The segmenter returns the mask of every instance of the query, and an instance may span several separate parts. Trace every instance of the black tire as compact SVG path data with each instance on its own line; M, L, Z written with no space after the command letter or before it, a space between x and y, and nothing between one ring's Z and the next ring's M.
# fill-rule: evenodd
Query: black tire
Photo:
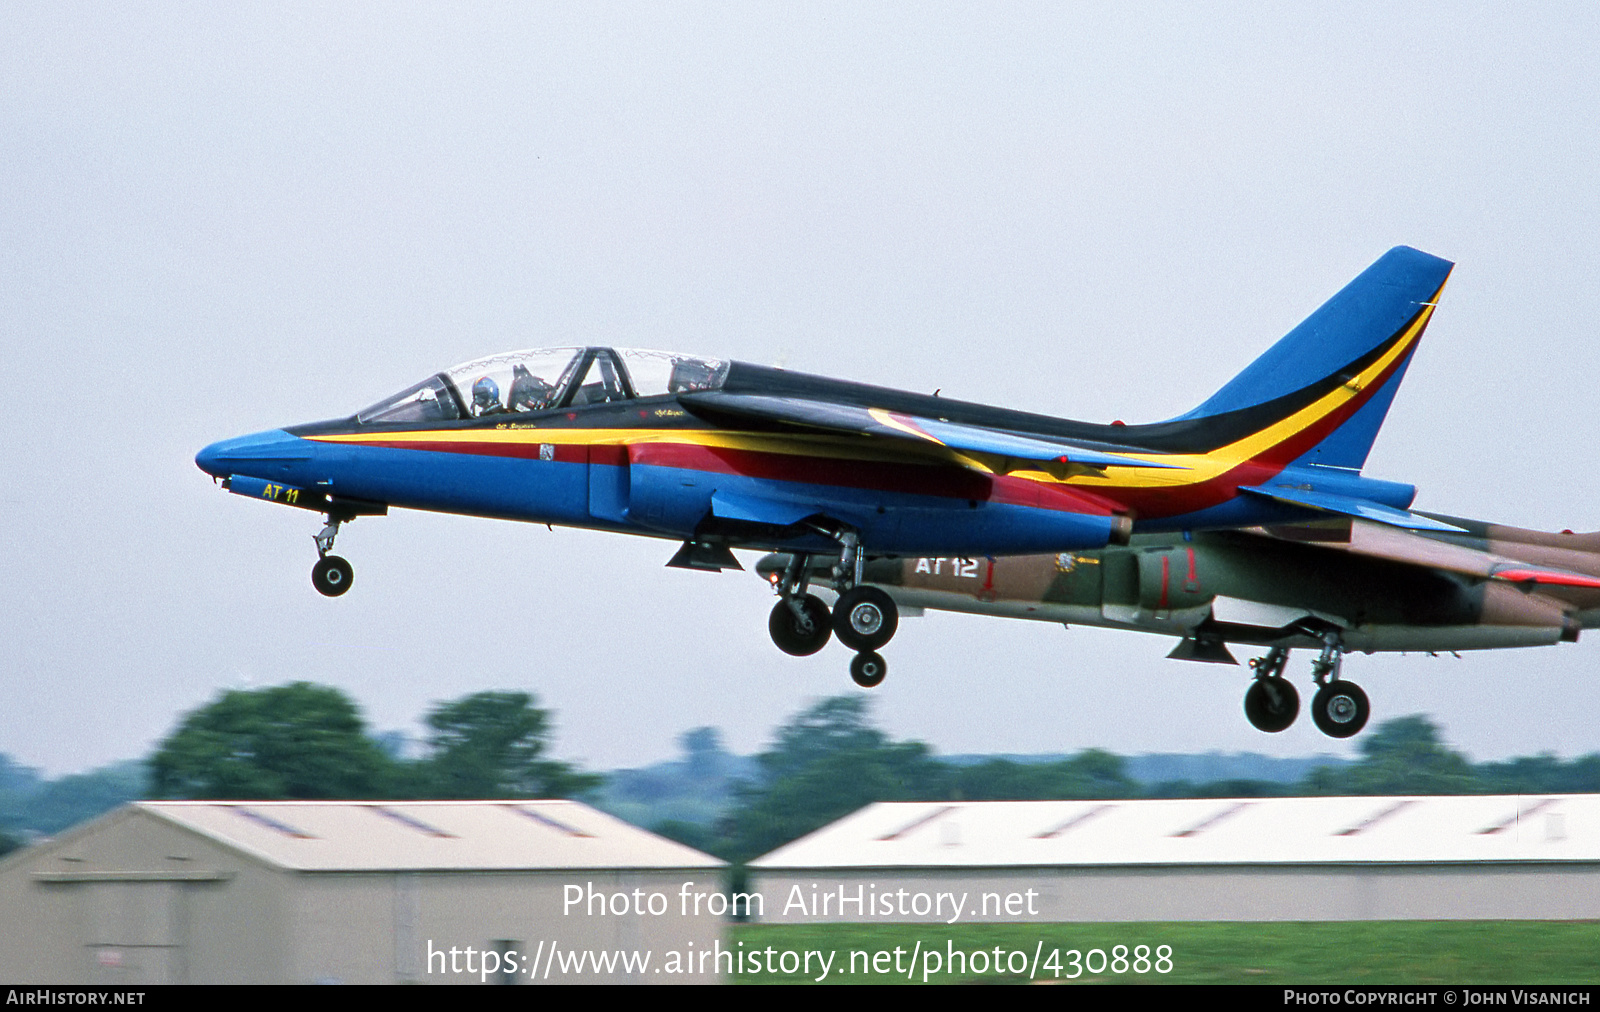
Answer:
M1276 733L1284 731L1294 723L1297 717L1300 703L1297 691L1287 679L1277 676L1255 680L1244 697L1244 710L1248 720L1254 727L1263 732Z
M1317 726L1323 733L1336 738L1349 738L1360 732L1364 727L1370 715L1370 705L1366 695L1355 683L1339 680L1330 682L1317 692L1312 704L1312 716Z
M327 597L337 597L347 592L353 579L353 570L349 561L337 556L325 556L316 563L312 572L312 582L317 591Z
M828 642L832 634L830 613L826 604L816 596L807 594L798 599L806 620L803 624L785 600L778 600L769 617L769 632L775 645L785 653L794 656L809 656L821 650Z
M856 654L852 660L850 669L852 678L859 687L872 688L882 683L887 673L887 665L881 655L871 651L864 651Z
M897 629L898 610L893 600L882 590L869 586L858 586L841 594L833 610L833 631L841 643L858 652L879 650L892 639Z

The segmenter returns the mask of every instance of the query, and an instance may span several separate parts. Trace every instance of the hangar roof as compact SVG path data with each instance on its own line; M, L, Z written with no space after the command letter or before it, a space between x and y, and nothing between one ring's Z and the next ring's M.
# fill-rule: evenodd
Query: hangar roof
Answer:
M673 841L654 835L576 801L327 801L321 802L181 801L139 802L134 808L282 868L301 871L500 870L655 868L720 868L722 862Z
M1531 795L1527 796L1374 797L914 803L876 803L750 863L753 869L926 867L1351 864L1465 862L1600 862L1600 795Z

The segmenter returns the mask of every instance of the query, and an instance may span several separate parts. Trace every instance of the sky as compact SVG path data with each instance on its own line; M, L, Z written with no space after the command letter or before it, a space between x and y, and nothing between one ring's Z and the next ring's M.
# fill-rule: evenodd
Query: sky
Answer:
M347 525L337 548L356 568L350 594L325 600L309 584L318 516L224 494L192 462L212 440L351 412L449 365L508 349L602 343L718 356L1092 421L1166 419L1195 406L1392 245L1411 245L1459 263L1365 472L1418 485L1417 507L1542 529L1600 529L1596 363L1600 9L1584 4L1265 4L439 3L0 3L0 358L10 389L0 448L0 751L55 776L146 754L188 712L228 689L312 679L348 691L375 730L410 731L432 704L484 689L528 689L556 712L556 755L601 770L664 760L686 728L717 725L733 751L757 752L786 718L816 699L853 689L844 647L790 659L768 641L769 590L755 575L665 570L675 545L652 539L404 511ZM886 731L949 752L1196 751L1353 755L1303 719L1279 736L1254 732L1240 712L1247 671L1165 660L1169 638L932 612L901 624L874 710ZM1472 758L1600 752L1600 632L1575 645L1448 657L1352 656L1344 669L1372 698L1374 721L1424 711ZM1309 699L1307 656L1289 669Z

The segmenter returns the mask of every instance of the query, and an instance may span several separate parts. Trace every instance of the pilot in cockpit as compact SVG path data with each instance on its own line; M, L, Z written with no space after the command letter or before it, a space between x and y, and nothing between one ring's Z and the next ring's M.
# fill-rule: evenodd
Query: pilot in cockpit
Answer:
M499 387L490 376L483 376L474 383L472 390L472 413L476 418L506 412L500 401Z
M547 406L555 391L553 386L529 371L524 364L515 364L509 398L508 409L514 412L522 412L539 410Z

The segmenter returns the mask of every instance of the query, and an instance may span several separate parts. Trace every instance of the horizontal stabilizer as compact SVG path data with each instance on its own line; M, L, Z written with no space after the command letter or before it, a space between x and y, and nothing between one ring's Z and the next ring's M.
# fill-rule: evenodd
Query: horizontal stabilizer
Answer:
M680 395L680 402L695 413L717 414L763 422L886 439L1002 458L1001 471L1018 469L1003 462L1015 461L1030 465L1075 465L1096 471L1110 466L1167 469L1186 469L1181 465L1147 460L1039 437L1028 436L874 408L791 397L711 391Z
M1411 530L1463 533L1462 529L1411 511L1356 498L1318 491L1272 486L1241 486L1239 491L1272 499L1276 501L1324 512L1364 519Z

